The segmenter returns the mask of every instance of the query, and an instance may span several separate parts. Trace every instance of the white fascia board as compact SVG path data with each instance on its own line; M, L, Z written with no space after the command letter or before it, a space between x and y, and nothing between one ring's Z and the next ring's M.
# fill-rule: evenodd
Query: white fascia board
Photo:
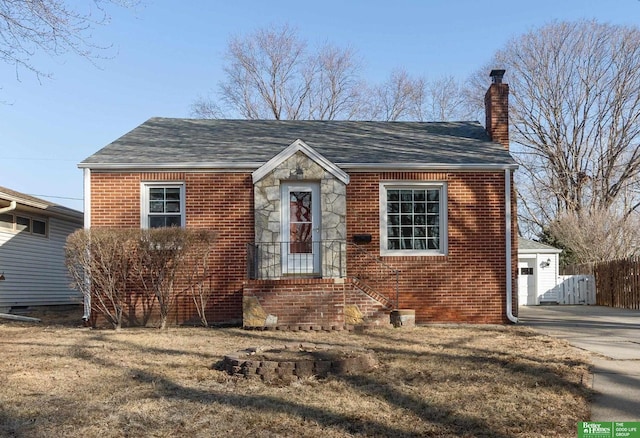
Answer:
M547 249L518 249L518 254L558 254L562 252L562 250L560 249L554 248L551 248Z
M241 171L254 172L266 163L250 162L239 162L235 163L223 162L179 162L158 164L146 163L78 163L78 168L100 171L125 170L137 171L138 170L151 171L155 170L164 171L168 170L193 171L211 170L217 172L234 172ZM518 164L466 164L400 163L332 163L337 169L348 169L353 172L392 171L404 170L425 171L502 171L506 169L514 170L518 168Z
M102 170L143 170L147 171L152 170L174 170L178 169L182 171L197 170L235 171L252 171L258 168L264 164L263 162L188 162L163 163L80 163L76 166L81 169Z
M278 166L296 153L300 151L317 164L330 173L339 180L345 184L349 184L349 175L336 165L309 146L303 141L298 139L252 173L252 179L254 184L259 181L272 171Z
M422 171L493 171L516 170L519 166L516 164L476 164L472 163L468 164L432 163L340 163L336 163L342 168L347 169L352 172L389 171L407 170Z

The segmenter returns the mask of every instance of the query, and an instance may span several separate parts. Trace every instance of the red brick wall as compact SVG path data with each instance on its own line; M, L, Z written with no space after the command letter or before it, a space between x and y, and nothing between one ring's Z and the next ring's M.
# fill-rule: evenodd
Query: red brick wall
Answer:
M391 173L351 173L351 183L347 186L347 233L350 239L354 234L370 233L373 237L372 242L362 246L373 253L379 253L379 183L383 181L443 181L447 183L448 199L448 254L444 256L401 257L395 256L385 256L380 259L399 270L400 299L399 307L416 309L416 323L443 322L505 323L505 287L504 172L445 173L395 172ZM354 267L348 265L347 271Z
M344 305L356 305L362 314L364 323L381 324L389 324L389 310L383 310L383 306L361 291L354 287L351 282L336 283L333 279L287 279L285 280L257 280L247 281L244 287L244 296L257 298L264 311L268 314L278 316L277 326L283 326L296 327L311 326L328 328L343 327L345 323Z
M505 299L504 172L442 173L407 172L371 173L351 173L351 181L347 188L347 236L366 233L373 235L372 242L362 246L375 255L379 255L379 182L392 180L411 181L443 181L447 183L448 197L448 254L444 256L402 257L382 257L383 261L400 270L400 308L416 309L416 323L447 322L505 323ZM246 243L254 241L253 191L250 173L160 172L139 172L103 173L93 171L91 178L91 227L140 227L140 183L144 181L183 181L185 185L187 226L212 229L219 233L214 263L217 269L212 285L217 293L209 303L207 315L210 322L240 321L242 317L242 288L246 267ZM183 300L176 321L197 320L195 309L188 300ZM514 314L517 310L515 274L517 270L516 228L514 224L513 242ZM515 201L512 216L515 223Z
M154 181L185 182L187 227L210 229L219 233L213 263L217 269L211 284L216 294L209 300L207 315L209 322L242 321L242 284L246 274L246 243L254 241L253 206L253 187L250 174L244 173L142 172L102 173L93 171L91 175L91 227L140 228L140 182ZM197 313L192 302L182 298L176 321L197 320Z

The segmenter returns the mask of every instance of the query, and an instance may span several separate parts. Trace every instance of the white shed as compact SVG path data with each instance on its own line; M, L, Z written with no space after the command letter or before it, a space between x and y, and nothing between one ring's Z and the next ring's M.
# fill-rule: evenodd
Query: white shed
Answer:
M559 277L559 256L562 250L531 240L526 239L519 237L518 242L518 299L519 305L535 305L547 303L558 303L558 296L557 288Z
M83 225L83 213L78 211L8 189L0 186L0 312L6 312L16 307L81 303L83 298L80 293L69 288L70 281L65 265L64 247L67 236Z

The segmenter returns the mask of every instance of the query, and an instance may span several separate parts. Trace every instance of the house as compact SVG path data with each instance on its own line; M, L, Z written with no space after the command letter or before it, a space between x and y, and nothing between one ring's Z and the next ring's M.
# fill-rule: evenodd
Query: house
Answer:
M180 226L212 229L218 232L214 263L216 273L211 284L215 292L208 310L208 320L220 322L241 321L247 327L280 326L334 327L362 323L388 323L390 309L413 309L417 323L442 322L501 323L515 320L517 253L515 203L512 180L517 166L508 151L508 85L502 82L503 70L494 70L486 98L487 131L477 122L397 122L150 119L81 162L85 186L85 227L139 227ZM178 323L192 318L196 311L186 298L180 302L176 317Z
M558 303L557 288L559 281L559 256L562 250L542 243L520 237L518 240L518 301L519 305L535 305L547 303Z
M6 313L13 308L32 306L78 304L82 302L82 296L70 288L65 263L64 247L67 236L77 229L83 227L83 216L81 212L5 188L0 186L0 312Z

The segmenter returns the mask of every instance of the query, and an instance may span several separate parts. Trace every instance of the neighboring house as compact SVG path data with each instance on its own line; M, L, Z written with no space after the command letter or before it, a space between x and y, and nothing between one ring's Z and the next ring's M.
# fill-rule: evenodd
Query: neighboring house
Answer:
M531 240L520 237L518 240L518 283L519 305L535 305L547 303L558 303L557 289L556 287L559 283L559 255L563 250Z
M388 322L391 308L414 309L417 323L446 322L501 323L515 320L511 309L516 306L517 243L513 173L517 166L508 151L508 85L501 82L504 71L492 71L493 82L486 94L487 131L477 122L392 122L150 119L80 163L85 174L85 227L136 227L181 226L217 230L218 236L214 258L215 274L211 284L216 293L210 301L209 322L243 321L245 327L288 326L340 327L347 324ZM196 312L186 298L180 302L176 322L192 319Z
M83 225L83 213L38 198L0 187L0 273L4 279L0 283L0 312L6 312L15 307L46 305L78 304L82 302L82 295L68 287L70 282L65 265L64 246L68 235Z

